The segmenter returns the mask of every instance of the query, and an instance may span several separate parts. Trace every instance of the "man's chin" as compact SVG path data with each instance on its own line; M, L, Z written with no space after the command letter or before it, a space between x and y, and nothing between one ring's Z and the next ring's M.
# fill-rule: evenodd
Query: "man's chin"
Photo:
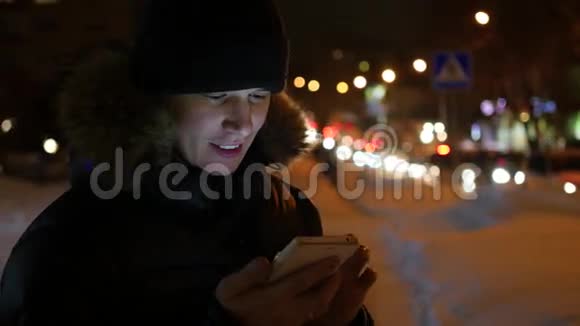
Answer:
M205 165L203 168L204 172L208 173L212 175L218 175L227 176L233 174L239 167L240 163L231 163L227 164L223 163L212 163Z

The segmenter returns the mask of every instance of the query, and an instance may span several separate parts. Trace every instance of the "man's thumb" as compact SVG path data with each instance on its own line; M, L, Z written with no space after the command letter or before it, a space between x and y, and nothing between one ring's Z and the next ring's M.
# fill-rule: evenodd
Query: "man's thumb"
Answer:
M263 283L267 281L270 275L272 266L268 260L264 257L258 257L250 262L238 273L244 281L252 285L258 285Z
M257 257L241 269L240 271L230 275L223 279L216 290L217 297L226 298L234 297L259 285L264 284L269 278L272 268L270 263L265 257Z

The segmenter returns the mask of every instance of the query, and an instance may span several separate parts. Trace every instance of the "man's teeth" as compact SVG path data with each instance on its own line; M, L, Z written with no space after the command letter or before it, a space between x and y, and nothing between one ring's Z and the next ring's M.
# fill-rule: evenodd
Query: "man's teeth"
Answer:
M221 149L230 150L236 149L240 147L240 145L233 145L229 146L225 145L219 145L219 146Z

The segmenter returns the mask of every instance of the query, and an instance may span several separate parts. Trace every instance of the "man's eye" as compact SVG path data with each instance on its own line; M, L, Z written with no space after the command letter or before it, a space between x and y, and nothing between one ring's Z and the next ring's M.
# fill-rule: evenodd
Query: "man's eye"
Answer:
M224 94L205 94L205 98L206 97L212 100L220 100L225 98L227 96Z
M254 99L258 100L262 100L268 97L267 96L266 94L251 94L250 97L252 97Z

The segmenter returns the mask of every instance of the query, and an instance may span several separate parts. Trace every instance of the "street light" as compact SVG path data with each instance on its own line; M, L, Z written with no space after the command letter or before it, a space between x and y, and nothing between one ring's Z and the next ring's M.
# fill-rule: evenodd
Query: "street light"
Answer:
M349 87L347 83L345 82L339 82L336 87L338 93L343 94L347 93L349 89Z
M357 76L356 78L355 76L353 83L356 88L361 89L365 88L367 84L367 81L365 77L361 76Z
M421 59L416 59L413 63L413 67L417 72L422 73L426 71L427 69L427 64L425 60Z
M312 80L308 83L308 87L309 91L313 92L317 92L320 88L320 83L316 80Z
M58 151L59 147L59 145L57 141L51 138L44 140L43 147L44 151L49 154L54 154Z
M482 25L486 25L490 22L490 18L489 14L483 11L480 11L475 14L475 19L478 24Z
M297 88L303 88L306 84L306 82L304 78L299 76L294 79L294 86Z
M396 73L391 69L385 69L382 74L382 78L385 82L389 83L393 83L396 79Z

